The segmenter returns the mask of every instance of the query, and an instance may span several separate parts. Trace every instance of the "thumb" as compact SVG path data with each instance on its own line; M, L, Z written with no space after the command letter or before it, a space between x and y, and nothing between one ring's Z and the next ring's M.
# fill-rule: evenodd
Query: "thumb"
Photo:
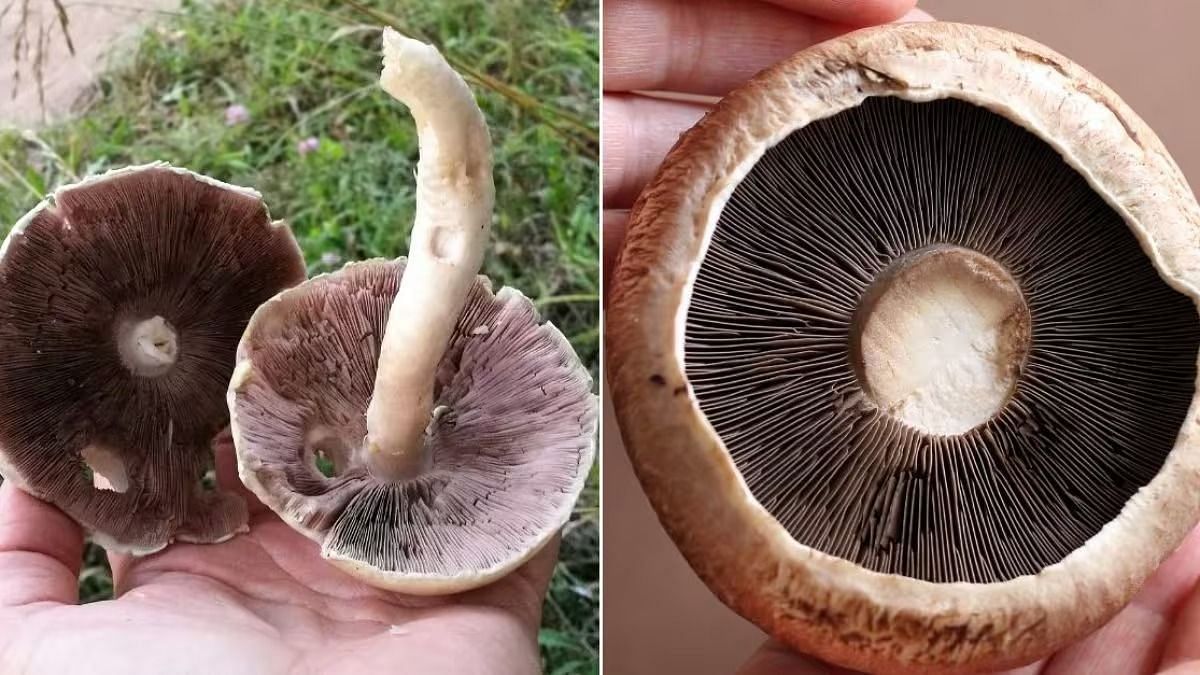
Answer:
M1159 668L1161 672L1175 673L1182 675L1186 672L1200 672L1200 583L1196 583L1179 608L1165 646Z
M13 607L39 602L78 603L78 577L82 561L84 539L82 529L59 509L22 491L11 481L5 481L0 487L0 576L5 580L0 586L0 606Z

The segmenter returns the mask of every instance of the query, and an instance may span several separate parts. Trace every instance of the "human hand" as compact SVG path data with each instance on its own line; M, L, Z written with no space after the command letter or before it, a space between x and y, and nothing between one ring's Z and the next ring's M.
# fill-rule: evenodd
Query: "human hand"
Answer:
M917 0L699 0L691 3L672 0L606 0L604 7L604 92L602 101L604 218L603 223L605 280L623 243L629 208L679 136L710 108L714 97L723 95L766 67L816 43L860 27L892 21L929 20L929 15L913 8ZM649 91L688 95L690 100L667 100L635 93Z
M44 673L206 673L270 675L277 673L537 673L540 668L536 639L543 599L557 558L557 538L519 571L488 587L455 596L422 598L391 593L363 585L320 559L318 545L283 523L239 484L232 442L226 435L216 446L218 484L245 496L250 507L250 531L218 545L175 544L155 555L138 558L110 554L117 599L79 606L77 580L84 542L81 529L56 508L31 497L7 482L0 490L0 673Z
M1047 658L1026 667L1006 672L1011 675L1127 675L1145 673L1161 673L1173 675L1195 675L1200 673L1200 558L1200 528L1196 528L1177 551L1161 566L1130 603L1101 629ZM768 642L754 654L737 675L838 675L850 672L793 652L776 642Z

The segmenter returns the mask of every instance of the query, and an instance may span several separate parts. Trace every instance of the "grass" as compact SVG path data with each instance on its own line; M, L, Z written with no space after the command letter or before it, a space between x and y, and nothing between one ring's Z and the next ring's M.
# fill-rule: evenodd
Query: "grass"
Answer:
M403 254L414 207L412 176L417 155L415 130L405 111L378 88L378 24L384 20L411 34L434 38L460 69L469 71L495 142L497 214L485 270L496 283L520 287L568 337L596 377L598 353L598 178L596 124L598 113L598 1L463 0L343 3L328 0L186 3L178 12L160 13L127 53L113 63L77 119L31 134L0 130L0 223L9 226L55 186L108 168L160 159L261 191L274 216L287 218L301 243L313 274L333 270L350 260ZM595 472L565 534L561 559L546 605L540 642L547 673L598 673L598 476ZM111 597L111 584L101 551L89 546L79 586L85 601ZM243 123L226 124L226 108L241 105L249 115ZM303 154L298 144L311 137L316 148Z

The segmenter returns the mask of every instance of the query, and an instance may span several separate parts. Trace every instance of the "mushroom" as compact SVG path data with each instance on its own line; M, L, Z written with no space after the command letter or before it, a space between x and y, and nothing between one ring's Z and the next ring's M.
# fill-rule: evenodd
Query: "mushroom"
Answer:
M481 586L510 572L542 548L568 519L593 461L597 413L590 376L558 329L540 321L530 300L509 287L493 294L487 278L478 275L491 218L493 198L490 143L484 120L466 85L433 47L384 31L383 89L409 106L418 127L420 148L416 213L408 259L354 263L280 294L256 312L243 338L229 392L229 404L242 481L296 530L321 543L323 557L373 586L415 594L445 594ZM332 463L331 476L317 467Z
M107 550L147 554L173 541L219 542L246 527L246 505L237 495L202 489L202 478L211 461L210 441L228 422L223 396L233 369L237 341L256 306L284 288L302 281L306 275L300 250L286 225L272 221L258 193L160 163L115 170L59 189L18 222L0 250L0 474L32 495L54 504L88 529Z
M1117 612L1200 518L1200 412L1195 405L1200 299L1200 211L1179 170L1151 130L1103 84L1064 57L1028 39L989 28L931 23L871 28L813 47L756 76L683 136L635 205L606 314L606 368L621 433L640 481L668 532L701 579L730 607L791 646L849 668L886 672L978 670L1027 664L1100 626Z

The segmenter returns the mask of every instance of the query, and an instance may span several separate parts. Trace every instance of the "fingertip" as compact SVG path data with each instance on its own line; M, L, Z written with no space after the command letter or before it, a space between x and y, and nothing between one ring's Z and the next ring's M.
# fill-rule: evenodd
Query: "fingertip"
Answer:
M931 14L919 8L913 8L895 21L898 23L923 22L928 22L937 20Z
M1171 632L1164 647L1161 661L1159 665L1160 672L1180 673L1193 672L1187 670L1189 664L1193 666L1200 661L1200 584L1196 584L1182 602L1174 619Z
M225 427L212 441L212 448L217 485L220 490L239 495L245 500L250 518L258 514L270 511L241 480L234 439L229 427Z
M84 538L82 528L58 508L26 493L9 480L0 485L0 552L17 550L36 553L53 558L77 572L81 564Z
M711 98L692 95L674 95L605 94L602 107L603 145L603 203L605 208L628 208L657 171L663 159L685 131L696 124L712 107Z
M558 562L562 535L559 531L515 573L522 579L528 592L523 594L525 600L524 607L520 602L516 605L527 624L534 631L541 622L541 610Z
M5 581L0 587L0 604L12 606L42 601L73 603L78 601L78 576L82 561L84 538L82 528L58 508L26 493L9 480L0 485L0 569Z
M562 533L557 531L544 545L514 571L491 584L464 593L459 596L462 601L505 608L514 613L527 628L535 632L540 624L542 607L557 565Z
M1200 580L1200 527L1193 529L1180 545L1158 568L1133 599L1131 603L1166 617L1180 601Z
M917 0L770 0L774 3L808 15L854 27L862 27L892 22L906 16L917 5Z
M909 19L905 18L917 7L917 0L859 0L855 2L835 2L831 4L842 6L854 11L850 22L861 26L874 25Z
M548 587L558 561L562 537L561 533L556 533L551 538L525 565L525 572L534 585L543 588Z
M772 639L766 641L737 672L737 675L838 675L849 673L843 669L828 665L813 657L792 650L781 642Z
M629 210L604 210L603 215L602 242L603 272L604 297L607 301L607 293L615 268L616 261L624 242L629 216Z

